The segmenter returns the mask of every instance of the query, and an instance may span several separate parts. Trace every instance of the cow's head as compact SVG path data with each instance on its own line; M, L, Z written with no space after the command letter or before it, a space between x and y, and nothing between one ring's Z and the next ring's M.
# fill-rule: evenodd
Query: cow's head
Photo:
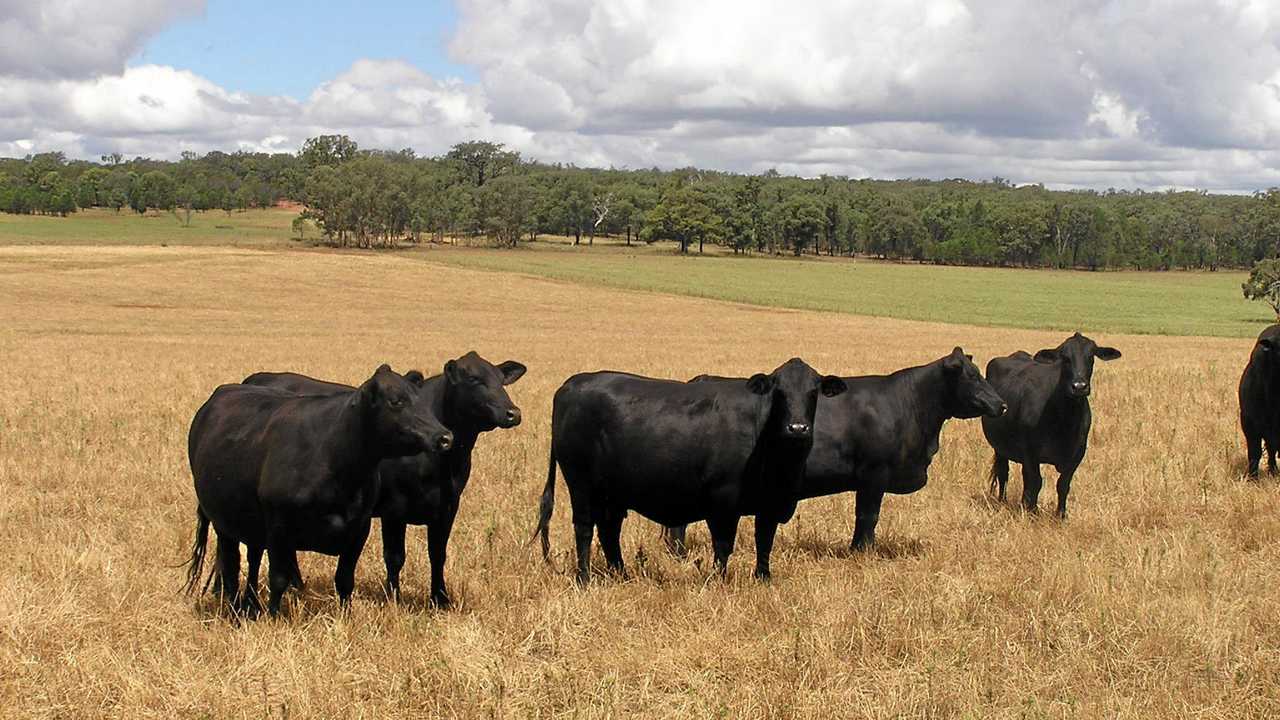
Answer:
M455 360L449 360L444 366L444 378L447 385L446 398L452 410L464 418L469 426L481 431L488 431L497 427L511 428L521 424L521 411L512 401L504 387L517 381L526 371L526 367L521 363L509 360L496 365L491 363L472 351Z
M1066 384L1066 391L1069 397L1078 398L1087 398L1091 391L1091 380L1095 358L1108 361L1120 358L1122 354L1117 349L1098 345L1092 340L1077 332L1060 344L1057 348L1039 350L1033 358L1040 363L1060 363Z
M1263 366L1273 371L1280 371L1280 324L1268 328L1261 333L1257 341L1254 354L1255 362L1263 363Z
M792 358L769 374L757 374L748 379L746 383L751 392L767 397L771 400L768 432L774 433L775 437L799 443L812 443L814 422L819 392L830 398L846 391L847 387L841 378L832 375L822 376L800 358Z
M370 423L373 435L389 455L412 455L422 452L445 452L453 445L453 435L431 411L430 403L422 399L413 384L384 364L359 388L359 400Z
M951 354L940 360L950 393L947 408L949 416L962 419L974 418L984 415L997 418L1007 410L1007 404L987 381L972 360L972 356L965 354L961 348L956 346Z

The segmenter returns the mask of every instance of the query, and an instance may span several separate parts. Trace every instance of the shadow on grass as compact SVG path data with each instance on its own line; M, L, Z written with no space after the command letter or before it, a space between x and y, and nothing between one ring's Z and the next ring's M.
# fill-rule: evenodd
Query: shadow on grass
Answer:
M890 536L878 537L874 546L870 549L860 550L852 548L849 542L842 540L834 542L811 536L799 539L791 545L792 549L816 559L850 559L877 558L891 560L905 558L922 557L927 551L927 545L919 539Z

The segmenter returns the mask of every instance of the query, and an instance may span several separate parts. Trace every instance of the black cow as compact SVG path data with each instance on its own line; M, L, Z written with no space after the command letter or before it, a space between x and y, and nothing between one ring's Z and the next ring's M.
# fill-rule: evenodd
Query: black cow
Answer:
M991 475L991 489L1003 502L1009 474L1009 460L1022 464L1024 508L1036 513L1042 481L1040 463L1052 465L1059 471L1057 516L1065 518L1071 481L1085 455L1092 417L1089 401L1094 358L1108 361L1121 358L1120 350L1099 345L1077 332L1055 348L1039 350L1034 357L1022 351L991 360L987 367L987 378L1009 405L1009 412L1001 418L983 418L983 432L995 452Z
M1006 410L1004 402L984 379L970 358L958 346L948 355L926 365L904 369L885 376L843 377L848 392L818 401L814 445L808 457L800 498L809 498L856 491L855 526L851 549L864 549L872 545L884 494L910 494L925 486L930 463L939 448L939 436L946 419L998 415ZM667 542L677 553L684 554L685 526L667 528ZM735 382L731 379L701 376L690 382Z
M1259 336L1241 378L1238 391L1241 427L1245 437L1248 462L1248 473L1251 478L1257 478L1262 452L1262 442L1266 442L1268 469L1273 475L1277 469L1276 456L1280 446L1280 324L1267 327Z
M794 513L805 460L813 441L813 423L819 395L834 396L846 391L839 377L820 375L796 357L768 374L758 374L740 382L689 384L608 371L575 375L561 386L554 397L548 479L542 495L537 532L541 534L544 557L549 551L548 528L553 508L556 466L559 461L570 494L580 583L588 582L592 531L594 526L610 568L624 574L619 538L622 522L629 509L666 526L706 519L713 538L715 561L721 574L725 573L741 515L756 515L756 577L769 578L769 556L778 523L786 523Z
M503 387L515 382L527 371L523 364L509 360L495 366L474 352L445 363L443 373L426 379L414 370L404 376L418 386L419 397L454 435L451 449L385 460L379 467L381 485L373 516L381 518L387 592L398 600L400 589L399 576L405 560L406 525L426 525L431 573L431 601L441 607L451 603L444 577L447 546L462 494L470 477L472 452L480 434L498 428L513 428L521 422L521 414ZM301 393L349 392L350 386L326 382L293 373L257 373L246 378L244 383L282 388Z
M347 605L354 586L354 571L368 533L378 489L377 464L387 458L450 448L453 435L433 416L429 403L420 401L413 385L384 364L359 389L325 395L300 395L275 388L235 384L219 386L195 415L189 433L189 456L197 499L197 530L188 574L188 590L194 589L201 573L210 523L217 534L221 595L238 610L251 613L259 609L255 585L264 548L269 555L270 613L277 614L283 592L297 580L296 551L305 550L340 556L334 582L342 605ZM245 592L238 598L240 542L248 546L249 574Z

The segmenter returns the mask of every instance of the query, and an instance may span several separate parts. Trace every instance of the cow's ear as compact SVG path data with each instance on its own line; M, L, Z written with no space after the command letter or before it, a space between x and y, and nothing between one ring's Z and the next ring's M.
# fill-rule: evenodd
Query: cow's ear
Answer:
M962 359L963 355L962 350L958 347L944 359L942 364L944 369L950 371L957 371L963 369L963 363Z
M1051 363L1055 361L1059 358L1059 353L1057 349L1041 349L1034 356L1034 361L1041 363Z
M755 394L764 395L772 392L774 381L772 376L758 373L749 378L746 383L749 390Z
M443 369L446 377L449 382L455 384L460 381L458 367L456 361L451 359L446 362Z
M404 374L404 379L415 386L420 386L425 382L425 378L422 372L417 370L411 370Z
M527 370L526 366L516 361L510 360L500 363L497 367L503 376L503 385L509 385L517 381L525 374Z
M844 393L847 389L847 385L840 377L832 375L827 375L822 378L820 385L820 389L823 395L827 397L833 397Z
M1118 359L1121 357L1121 351L1111 347L1100 346L1095 349L1095 357L1104 361L1108 361Z

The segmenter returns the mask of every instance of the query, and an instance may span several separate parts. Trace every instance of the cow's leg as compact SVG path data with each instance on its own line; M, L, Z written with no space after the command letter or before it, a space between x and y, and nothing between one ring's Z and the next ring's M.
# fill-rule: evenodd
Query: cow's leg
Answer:
M860 489L856 494L854 535L850 546L851 550L857 551L869 549L875 544L875 530L878 523L880 510L884 493L880 491L868 489Z
M626 579L626 573L620 545L620 537L622 524L626 514L625 510L617 509L611 509L599 521L596 526L597 535L604 555L611 571Z
M451 599L445 583L444 568L447 556L447 547L456 514L456 504L443 509L438 518L428 526L428 549L431 577L431 603L437 607L446 608L451 605Z
M992 491L996 492L998 500L1002 502L1006 500L1006 488L1009 477L1009 459L996 454L994 457L991 472L991 477Z
M590 555L594 521L589 493L593 477L580 478L575 468L565 466L562 462L561 469L569 489L576 550L577 570L576 580L581 587L589 583L590 576ZM586 481L580 485L579 480Z
M348 608L354 587L354 578L356 567L369 533L371 524L370 519L365 519L361 525L353 530L348 543L339 556L334 578L334 583L341 607Z
M1023 490L1023 506L1029 512L1034 513L1038 512L1038 496L1042 486L1042 479L1039 461L1033 458L1027 457L1022 464Z
M1248 462L1248 468L1247 472L1250 479L1257 479L1259 471L1259 466L1262 455L1262 438L1258 435L1252 435L1246 434L1246 446Z
M305 588L305 583L302 576L298 562L298 556L296 552L288 555L289 566L287 569L290 574L290 583L296 590L303 591Z
M575 519L574 524L574 531L577 561L577 581L580 586L588 584L590 577L590 557L593 528L593 522L579 522Z
M769 580L771 576L770 565L770 557L778 525L776 521L757 515L755 521L756 566L754 572L755 577L762 580Z
M1057 516L1061 519L1067 519L1067 501L1072 479L1079 465L1073 465L1059 470L1059 477L1057 481Z
M1280 443L1273 442L1269 439L1266 443L1266 452L1267 456L1268 472L1273 475L1277 473L1277 447Z
M261 561L265 547L249 545L247 551L248 567L245 586L241 592L237 611L249 617L255 616L262 610L258 594L258 585Z
M708 517L707 522L712 539L716 569L723 578L727 573L727 562L733 551L736 538L736 534L740 516L736 514Z
M397 603L400 599L400 574L405 562L406 523L384 517L381 521L381 532L383 544L383 553L386 576L384 583L384 590L389 598Z
M268 580L269 589L268 612L273 616L278 616L282 598L284 593L293 582L297 569L296 551L282 538L273 538L268 544L267 554L269 563Z
M217 532L217 554L220 580L219 591L221 602L230 610L235 611L239 585L240 563L240 549L239 542L235 539Z
M683 558L687 556L686 534L687 530L687 525L674 526L664 527L662 532L664 541L669 551L679 558Z

